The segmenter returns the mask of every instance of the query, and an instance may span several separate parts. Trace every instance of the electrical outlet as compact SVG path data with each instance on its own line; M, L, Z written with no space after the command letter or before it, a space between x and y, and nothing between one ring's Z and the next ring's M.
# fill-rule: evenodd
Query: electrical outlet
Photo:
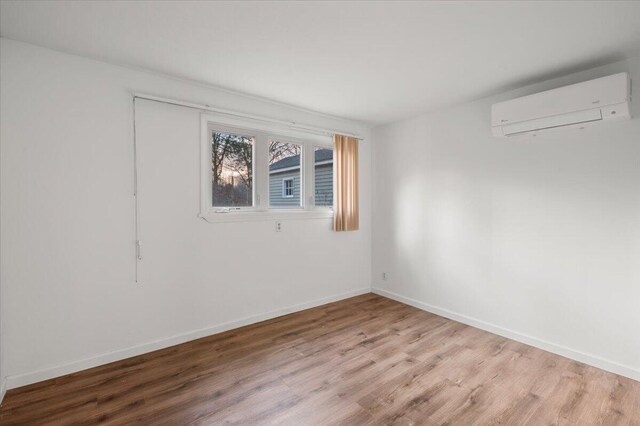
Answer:
M275 224L275 231L277 232L281 232L282 230L282 222L278 221L276 221Z
M382 272L382 280L386 281L387 279L387 274L386 272Z

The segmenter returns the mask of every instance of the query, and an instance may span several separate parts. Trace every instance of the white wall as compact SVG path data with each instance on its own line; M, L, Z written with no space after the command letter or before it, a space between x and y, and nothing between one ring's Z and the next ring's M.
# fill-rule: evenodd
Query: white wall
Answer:
M4 365L4 343L3 322L3 307L2 309L3 301L3 296L2 298L3 288L2 282L0 279L0 404L4 397L6 390L6 382L4 372L5 372ZM0 192L0 205L2 196ZM0 275L1 277L1 270ZM0 255L1 258L1 252Z
M637 91L640 81L640 60L632 59L374 129L374 175L373 290L419 306L640 380L640 95L633 98L631 121L519 139L493 138L490 131L490 106L495 102L622 71L629 71ZM382 281L382 271L389 273L387 281Z
M134 226L132 138L132 90L316 126L360 133L368 139L369 131L365 126L162 76L115 66L12 41L1 39L2 122L1 127L1 187L2 267L5 373L13 387L197 337L287 311L370 290L371 263L371 143L361 144L361 231L346 233L332 233L329 219L284 221L284 231L276 235L273 221L211 224L196 217L199 210L199 172L200 114L194 110L140 101L137 121L140 138L141 222L144 256L140 269L142 285L134 285Z

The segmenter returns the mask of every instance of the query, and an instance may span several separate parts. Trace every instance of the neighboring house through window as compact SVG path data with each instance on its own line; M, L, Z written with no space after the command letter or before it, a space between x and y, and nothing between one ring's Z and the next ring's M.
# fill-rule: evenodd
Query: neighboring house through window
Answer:
M300 165L305 161L301 161L300 154L295 153L270 163L269 169L270 181L269 202L271 208L289 208L300 206L300 195L302 191ZM328 208L333 207L333 149L328 147L317 147L313 148L313 171L312 176L314 190L312 199L315 207Z
M301 182L303 182L303 165L302 156L303 148L302 144L279 140L271 140L269 146L269 208L298 209L302 207L302 202L303 188L301 188Z
M314 152L314 177L315 199L315 206L329 208L333 207L333 149L325 147L315 147Z

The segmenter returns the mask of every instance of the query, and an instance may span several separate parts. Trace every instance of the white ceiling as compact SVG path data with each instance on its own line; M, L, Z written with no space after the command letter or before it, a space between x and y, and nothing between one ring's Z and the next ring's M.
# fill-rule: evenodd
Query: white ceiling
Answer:
M377 124L390 122L448 105L475 99L496 92L624 58L640 53L640 2L328 2L159 2L2 1L0 12L0 32L2 36L116 63L139 67L251 94L329 114Z

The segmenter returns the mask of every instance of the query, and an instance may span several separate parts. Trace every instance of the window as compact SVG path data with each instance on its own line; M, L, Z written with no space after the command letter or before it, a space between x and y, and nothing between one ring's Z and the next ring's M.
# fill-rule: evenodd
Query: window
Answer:
M285 198L290 198L294 197L294 178L284 178L282 182L282 197Z
M269 143L269 206L272 208L297 208L301 207L302 181L303 164L302 159L302 145L288 142L274 140Z
M211 175L212 207L240 208L253 206L253 154L254 138L243 135L211 130Z
M315 197L315 205L319 207L333 207L333 149L328 147L315 147L314 152L314 175Z
M290 128L277 124L253 121L217 114L201 113L201 187L200 217L212 223L260 220L287 219L332 218L331 208L333 199L332 137Z

